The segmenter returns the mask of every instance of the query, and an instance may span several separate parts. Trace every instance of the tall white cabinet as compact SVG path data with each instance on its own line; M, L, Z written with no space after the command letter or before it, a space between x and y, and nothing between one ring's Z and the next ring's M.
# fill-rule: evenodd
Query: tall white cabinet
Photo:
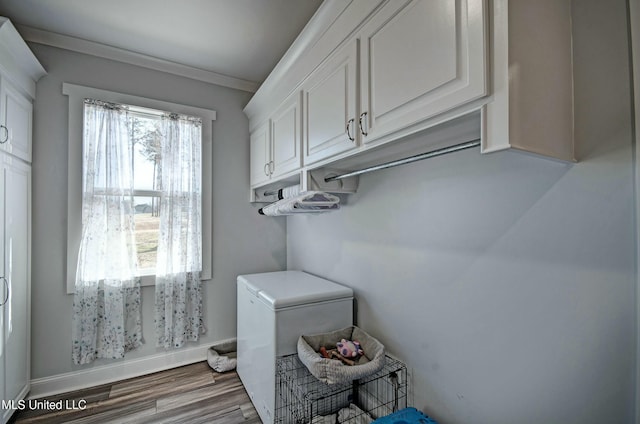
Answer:
M4 395L2 399L14 400L23 398L29 389L30 373L30 357L28 348L30 344L30 267L31 171L31 166L9 155L3 154L0 179L0 198L4 199L3 208L0 212L2 219L3 242L0 248L3 260L0 264L0 273L3 286L2 299L2 350L0 354L4 368Z
M33 103L35 96L36 81L46 73L8 19L0 17L0 287L0 398L8 405L18 406L18 401L24 398L30 389L31 290L30 286L31 264L31 154ZM1 423L6 423L15 411L11 408L2 408Z

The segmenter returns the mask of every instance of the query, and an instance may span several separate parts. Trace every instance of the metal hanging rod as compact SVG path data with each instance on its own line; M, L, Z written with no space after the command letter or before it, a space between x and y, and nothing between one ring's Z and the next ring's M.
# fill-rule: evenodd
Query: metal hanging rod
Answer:
M393 161L350 172L340 175L328 177L324 179L325 182L329 182L363 174L378 170L385 169L410 163L459 151L480 146L482 140L478 139L467 142L412 156L406 158Z

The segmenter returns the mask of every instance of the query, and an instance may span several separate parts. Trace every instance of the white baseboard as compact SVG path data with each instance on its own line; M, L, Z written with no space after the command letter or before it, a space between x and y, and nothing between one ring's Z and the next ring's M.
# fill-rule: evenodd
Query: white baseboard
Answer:
M45 377L31 380L31 389L28 395L29 399L40 398L114 382L186 365L206 360L208 348L216 343L208 343L206 345L191 347L130 360L125 360L112 364ZM220 343L236 341L234 338L218 342Z

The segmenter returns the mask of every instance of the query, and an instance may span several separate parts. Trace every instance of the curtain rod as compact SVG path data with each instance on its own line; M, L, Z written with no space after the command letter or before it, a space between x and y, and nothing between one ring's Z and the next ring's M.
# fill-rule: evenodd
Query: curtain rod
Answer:
M325 182L329 182L363 174L378 170L385 169L410 163L459 151L480 146L481 141L479 138L474 140L428 152L389 162L350 172L340 175L328 177L324 179Z

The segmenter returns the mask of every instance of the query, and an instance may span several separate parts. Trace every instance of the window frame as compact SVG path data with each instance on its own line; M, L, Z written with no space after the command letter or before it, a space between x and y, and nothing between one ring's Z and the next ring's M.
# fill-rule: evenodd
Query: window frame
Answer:
M199 117L202 119L202 232L202 260L203 268L200 280L210 280L212 276L212 201L213 123L216 119L216 111L180 104L121 93L67 83L63 83L62 92L69 98L68 129L68 183L67 216L67 237L66 288L67 294L73 294L75 290L75 282L78 256L82 230L82 197L83 103L85 98L92 98L105 101ZM153 286L155 282L155 275L142 275L141 280L142 286Z

